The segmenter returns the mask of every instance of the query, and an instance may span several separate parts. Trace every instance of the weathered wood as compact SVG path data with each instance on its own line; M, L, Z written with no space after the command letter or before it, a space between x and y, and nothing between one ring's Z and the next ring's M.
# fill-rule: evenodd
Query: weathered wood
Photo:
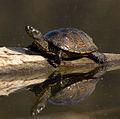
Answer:
M0 50L0 95L7 95L19 89L32 84L40 83L46 80L49 75L56 70L59 71L64 74L67 73L71 73L78 72L80 73L87 72L93 69L99 65L89 59L85 58L80 59L71 61L63 61L60 67L56 68L52 67L47 61L46 59L39 55L33 52L29 52L27 49L23 48L11 48L1 47ZM120 54L104 53L106 55L108 64L107 67L107 71L110 71L120 69Z
M45 58L39 55L38 55L34 52L29 52L27 49L23 48L11 48L1 47L0 50L0 72L1 76L3 74L15 73L16 75L17 71L19 73L29 72L34 71L32 72L39 71L45 71L45 72L49 70L57 70L50 65L49 64ZM80 59L71 61L63 61L61 65L58 69L60 70L61 69L63 70L64 68L73 67L71 68L76 67L74 68L78 67L85 66L85 65L94 67L99 66L96 63L91 60L86 58L84 58ZM104 53L107 57L107 59L108 63L112 65L120 62L120 54Z

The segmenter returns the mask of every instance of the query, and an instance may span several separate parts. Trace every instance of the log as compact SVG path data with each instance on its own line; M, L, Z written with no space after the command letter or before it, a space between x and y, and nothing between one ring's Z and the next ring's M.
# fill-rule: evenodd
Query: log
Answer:
M40 83L46 80L50 74L51 74L55 71L58 71L62 73L62 74L75 73L75 72L82 73L88 72L99 66L98 64L97 64L93 61L87 58L85 58L69 61L63 61L59 67L57 68L55 68L48 63L46 58L43 57L34 52L29 51L27 48L19 48L14 47L10 48L5 47L1 47L0 50L0 95L8 95L13 92L17 91L19 89L23 88L32 84L35 84ZM103 53L106 55L107 59L107 66L106 70L109 71L120 69L120 54L107 53Z

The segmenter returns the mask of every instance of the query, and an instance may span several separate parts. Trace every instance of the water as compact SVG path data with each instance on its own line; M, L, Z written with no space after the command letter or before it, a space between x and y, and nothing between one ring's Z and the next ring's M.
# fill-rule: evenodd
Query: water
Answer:
M43 0L45 1L39 0L26 0L14 1L0 0L0 27L1 25L0 34L0 46L19 46L24 47L30 44L31 40L27 36L23 28L27 25L31 25L39 29L43 34L49 31L57 28L66 27L75 27L83 30L87 33L92 37L93 37L94 41L102 52L106 52L119 53L119 46L120 42L119 37L120 37L119 33L120 29L120 16L119 12L120 8L120 1L118 0L113 1L113 0L80 0ZM120 70L117 71L108 72L103 75L104 80L100 80L96 85L96 87L92 94L83 101L76 105L62 106L54 105L48 102L46 108L39 114L38 118L50 119L55 118L59 119L60 118L65 119L69 118L70 119L76 118L89 119L103 119L107 118L112 119L120 119L120 95L119 91L120 89L119 85L120 81L119 78ZM4 119L23 118L32 118L30 113L33 105L37 98L32 91L23 91L15 93L6 96L0 96L0 118Z

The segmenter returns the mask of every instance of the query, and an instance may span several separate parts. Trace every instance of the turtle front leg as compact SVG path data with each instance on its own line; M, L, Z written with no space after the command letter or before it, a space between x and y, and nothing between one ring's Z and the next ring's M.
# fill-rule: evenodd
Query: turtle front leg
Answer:
M88 53L88 58L92 59L93 60L97 63L102 64L107 62L107 59L105 55L104 54L97 51L89 54Z
M56 68L61 64L56 63L55 60L51 59L53 60L49 59L48 60L49 64L53 66L55 68Z
M62 56L61 51L57 51L59 52L53 57L55 58L49 59L48 60L48 61L52 66L56 68L57 67L61 64L62 58Z

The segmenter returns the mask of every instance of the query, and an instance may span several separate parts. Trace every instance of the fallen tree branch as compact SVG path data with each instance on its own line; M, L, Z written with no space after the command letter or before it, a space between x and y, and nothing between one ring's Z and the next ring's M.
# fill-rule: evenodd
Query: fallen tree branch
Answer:
M63 73L64 74L77 72L81 73L88 72L98 66L98 64L87 58L77 59L79 60L67 61L63 61L60 67L56 68L52 67L47 61L45 58L33 52L29 52L27 49L23 48L11 48L1 47L0 50L0 95L7 95L19 89L32 84L40 83L46 80L50 74L56 70ZM104 53L106 55L108 64L107 67L107 71L110 71L120 69L120 54Z

